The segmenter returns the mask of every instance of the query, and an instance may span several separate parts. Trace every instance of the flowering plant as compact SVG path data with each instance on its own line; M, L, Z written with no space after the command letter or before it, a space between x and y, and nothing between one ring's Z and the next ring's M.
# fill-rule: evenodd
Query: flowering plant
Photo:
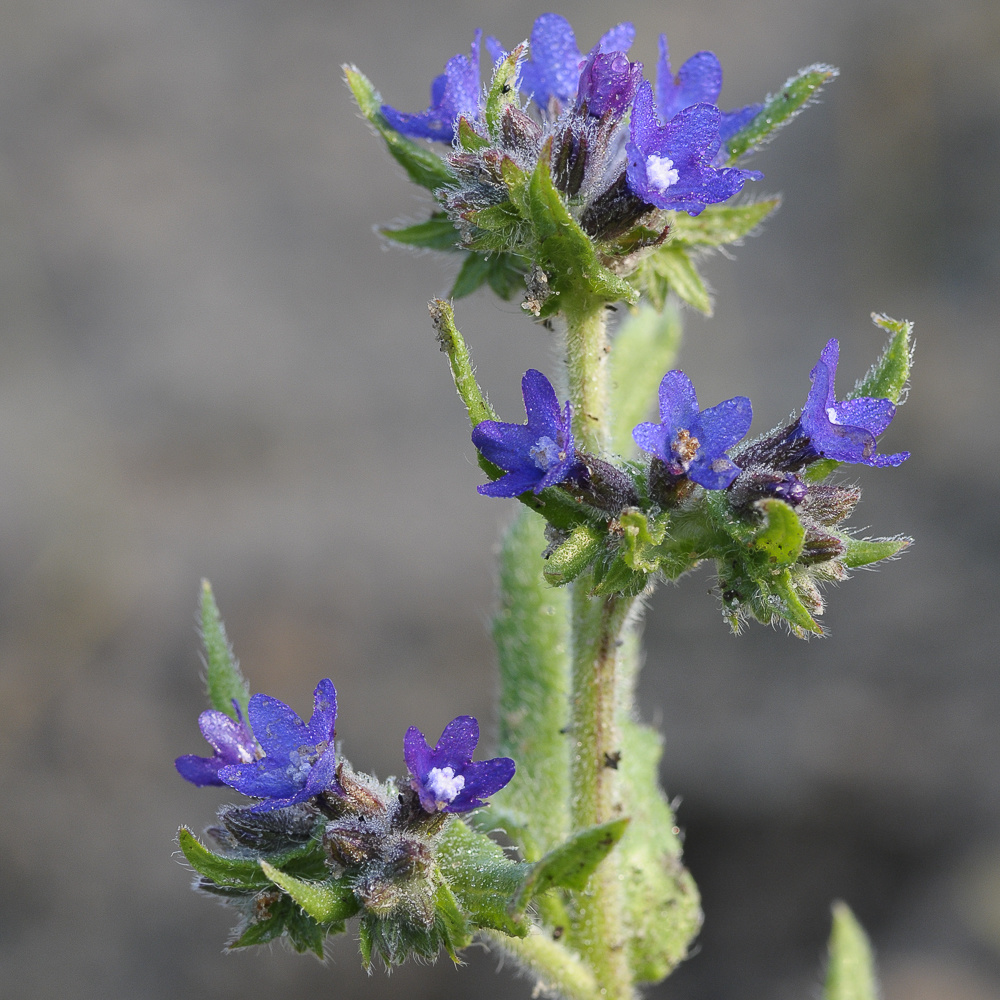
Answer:
M742 240L775 209L778 199L730 200L764 177L745 160L837 74L822 64L803 69L764 101L726 112L717 106L723 76L715 54L700 51L672 73L666 36L660 36L655 86L628 54L636 32L628 22L613 27L585 54L562 16L543 13L526 41L510 49L487 37L494 72L486 88L480 85L481 34L434 79L426 111L390 107L355 67L344 70L361 112L412 180L432 193L435 207L424 222L381 231L395 242L460 255L455 299L485 284L505 299L521 289L522 309L543 327L562 331L563 365L554 382L532 368L522 378L526 423L502 421L486 400L449 301L431 302L432 321L468 417L485 482L477 492L523 505L502 543L495 633L500 672L499 757L474 761L481 730L475 717L458 715L433 746L415 725L402 738L406 776L381 782L351 766L335 739L336 693L331 680L319 681L308 723L277 699L250 692L229 647L210 587L203 588L202 615L210 703L198 722L214 755L178 757L177 771L195 785L226 785L254 801L224 807L205 844L184 828L179 843L202 888L237 909L234 949L284 937L297 949L323 954L324 941L356 917L363 963L452 957L479 935L523 963L544 989L568 998L628 1000L642 984L660 981L688 954L702 920L697 888L682 862L680 833L657 777L660 737L637 719L633 696L641 659L638 635L644 600L658 584L712 561L723 617L737 633L748 620L783 625L796 637L821 635L822 585L901 553L908 538L862 538L844 525L861 493L835 476L842 465L897 466L909 455L878 450L908 382L911 324L874 315L889 342L864 379L840 401L834 389L840 342L831 339L821 352L800 414L748 442L753 406L740 394L701 410L692 380L673 365L678 344L676 301L710 314L711 300L697 267L698 253ZM865 937L844 907L835 908L827 998L875 996ZM606 321L619 302L631 310L612 335Z

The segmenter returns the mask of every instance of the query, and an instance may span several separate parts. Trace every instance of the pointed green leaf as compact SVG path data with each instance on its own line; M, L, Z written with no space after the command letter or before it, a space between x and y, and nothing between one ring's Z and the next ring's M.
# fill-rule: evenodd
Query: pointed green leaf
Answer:
M881 539L846 539L846 551L840 559L847 568L855 568L869 565L895 556L912 544L912 539L904 537Z
M362 114L382 137L390 153L404 169L412 181L432 191L455 184L455 177L447 163L442 157L405 137L391 127L381 111L382 99L369 80L355 66L343 65L346 81Z
M671 222L672 243L680 245L714 247L737 242L752 232L780 203L780 198L776 197L741 205L719 204L707 206L703 212L693 217L684 212L677 212Z
M790 505L780 500L772 499L758 502L757 506L765 514L765 523L748 543L748 548L762 558L769 569L791 566L796 562L802 551L805 532L798 516Z
M841 901L833 905L833 923L829 946L829 960L823 1000L878 1000L879 993L871 947L867 937L848 906Z
M343 927L322 928L296 905L289 897L275 893L276 898L271 898L269 893L260 893L254 904L254 915L227 946L230 950L268 943L285 934L296 952L313 951L319 958L323 959L323 939L328 931L339 932Z
M206 848L188 828L182 826L178 833L179 846L187 861L196 872L220 886L230 886L244 888L261 888L267 885L268 881L256 859L231 858L218 855Z
M464 298L476 291L487 280L489 268L489 262L487 258L477 253L471 253L465 258L450 292L451 298Z
M890 340L881 356L866 375L845 398L851 399L866 397L888 399L896 404L902 401L912 362L912 322L894 320L885 315L872 313L874 323L891 334Z
M529 926L522 920L508 913L507 905L531 865L511 861L500 847L485 835L473 830L460 820L453 818L447 823L436 844L435 858L439 871L473 926L499 930L516 937L525 937Z
M554 887L559 887L581 891L585 890L593 872L624 835L629 822L627 817L609 822L580 831L545 855L529 870L510 903L510 913L518 915L523 915L532 898Z
M639 297L630 284L603 266L591 241L570 213L561 195L552 182L550 167L551 139L544 147L529 182L527 205L538 243L538 262L546 272L553 290L573 301L584 301L595 298L608 302L625 301L631 303ZM558 308L573 308L572 304L551 301L550 312Z
M345 884L335 879L320 882L304 881L281 871L262 859L260 866L269 879L281 888L308 914L321 923L340 922L354 915L360 908L358 902L351 889Z
M633 428L642 421L648 420L657 409L657 389L664 374L673 367L681 337L681 322L677 310L672 307L661 311L642 303L635 313L626 318L615 335L610 356L611 430L612 449L624 458L634 455L637 450L632 434Z
M475 291L484 283L488 283L494 292L505 300L509 300L518 289L523 289L524 265L520 258L513 254L494 252L486 256L476 253L469 254L463 263L450 293L453 298L463 298Z
M682 246L669 243L654 251L644 262L637 274L645 282L647 293L654 306L661 309L668 289L673 292L684 302L706 315L712 315L711 297L687 250Z
M765 141L775 130L786 123L815 98L822 86L837 76L839 71L832 66L817 64L801 70L787 81L778 93L767 97L762 111L728 141L729 165L733 164L742 156Z
M546 546L544 520L535 514L524 510L509 528L500 554L498 605L492 632L497 647L500 675L500 706L499 752L517 761L516 777L492 799L496 806L516 819L520 830L510 832L529 861L534 861L566 839L569 832L569 741L563 731L567 723L570 687L569 628L569 596L566 590L553 588L543 577L545 562L540 555ZM545 810L538 809L539 802L546 802Z
M379 232L389 239L400 244L443 251L455 251L460 249L461 237L448 215L438 211L424 222L398 228L380 227Z
M472 934L469 924L459 906L455 896L447 884L442 883L437 888L435 895L435 909L437 922L441 929L444 946L453 962L458 962L457 951L471 944Z
M526 47L522 44L516 47L502 60L495 67L492 81L486 96L484 118L488 132L496 142L502 138L500 132L500 122L504 107L510 104L516 104L518 97L517 83L518 67Z
M359 947L363 968L367 971L371 970L373 947L373 942L371 933L367 924L363 920L359 925L358 929L359 933Z
M227 714L232 718L237 718L232 702L237 701L245 719L249 697L249 686L242 674L227 639L224 626L209 581L203 579L201 585L201 633L206 665L206 688L212 707Z
M546 581L554 586L562 586L572 581L587 568L601 550L605 538L596 527L587 523L583 523L574 528L567 539L556 547L544 564L543 574Z
M594 583L591 593L597 596L621 595L627 597L636 597L645 590L649 579L647 573L633 569L629 564L623 553L619 550L611 561L604 565L600 563L595 564Z

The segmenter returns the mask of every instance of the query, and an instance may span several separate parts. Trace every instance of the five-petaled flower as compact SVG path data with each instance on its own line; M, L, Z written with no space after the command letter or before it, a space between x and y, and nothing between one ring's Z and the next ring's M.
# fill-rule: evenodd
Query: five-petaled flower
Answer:
M752 408L749 398L738 396L699 412L696 393L690 380L682 371L674 370L664 375L659 388L661 423L641 423L633 431L633 438L642 449L652 454L662 462L669 477L676 481L685 477L707 489L718 490L727 488L741 471L726 455L726 451L744 437L752 421Z
M721 147L720 129L722 116L718 108L705 103L698 103L681 110L661 126L654 109L652 87L647 81L640 87L633 104L630 125L630 138L626 145L627 162L626 175L629 189L645 202L658 208L700 214L706 205L724 201L740 191L747 180L759 180L763 176L760 172L731 167L716 168L713 164Z
M435 78L431 87L431 106L423 113L405 113L383 104L381 112L393 128L406 135L449 143L453 140L454 130L461 116L472 120L478 117L480 106L479 52L482 32L477 28L469 55L457 54L447 62L444 73Z
M556 114L576 101L581 84L581 71L587 58L578 49L574 33L568 21L558 14L547 13L539 16L534 23L529 41L530 55L522 64L520 70L520 90L531 96L542 112ZM591 53L625 53L631 46L635 33L633 25L625 21L604 34ZM494 63L506 53L503 47L495 38L488 37L486 43Z
M810 373L812 384L798 421L789 436L790 440L807 439L807 459L825 458L847 463L865 464L873 467L898 466L909 457L909 452L886 455L877 453L877 437L887 428L895 413L896 406L888 399L865 397L836 401L834 387L839 355L839 341L833 337L823 349L819 360Z
M250 763L256 758L259 749L255 738L243 717L238 704L234 698L233 705L236 716L235 720L224 712L214 709L205 710L199 717L199 727L205 739L213 748L215 752L212 757L203 757L191 754L180 756L175 761L175 767L183 778L197 786L220 785L226 784L219 776L219 770L230 765Z
M541 372L530 368L522 378L522 391L527 417L527 424L514 424L489 420L480 422L472 431L472 441L485 458L505 471L506 475L477 488L480 494L496 497L516 497L529 490L537 494L545 488L585 474L585 466L577 454L571 425L572 411L568 400L561 411L553 386Z
M466 812L485 804L484 800L504 787L515 774L515 762L509 758L501 757L478 762L472 762L472 755L479 741L479 724L474 716L458 716L446 726L433 750L419 729L410 726L404 740L404 757L411 776L411 785L418 795L422 808L429 813L438 811L454 813Z
M336 692L331 680L323 679L314 690L314 709L308 725L286 704L270 696L256 693L249 701L248 714L251 727L263 753L259 759L223 767L218 774L221 781L243 793L263 800L251 809L257 812L264 812L305 801L327 790L339 791L336 775L336 754L334 742L336 711Z
M722 85L722 68L717 56L709 51L702 51L690 57L681 67L676 76L671 72L667 35L661 33L659 40L660 57L657 64L656 101L656 111L662 121L668 121L685 109L696 104L716 105ZM755 103L734 111L722 112L719 125L719 133L722 140L726 141L747 124L759 113L764 105Z

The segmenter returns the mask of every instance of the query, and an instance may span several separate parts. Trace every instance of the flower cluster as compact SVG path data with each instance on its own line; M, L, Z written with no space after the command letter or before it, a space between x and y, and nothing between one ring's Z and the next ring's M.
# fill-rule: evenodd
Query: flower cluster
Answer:
M598 238L614 236L656 209L699 214L707 205L724 201L741 190L746 181L761 179L760 172L723 165L722 143L756 116L760 104L725 113L716 106L722 78L718 58L706 51L689 58L676 76L671 73L666 37L661 36L656 88L642 78L643 65L627 58L635 33L632 24L622 23L608 31L586 55L579 50L573 30L563 16L543 13L535 22L528 42L509 53L497 39L487 38L487 47L496 65L513 54L517 63L513 85L530 100L538 117L532 118L513 102L505 106L499 131L486 123L486 104L478 85L479 31L475 36L470 56L454 56L433 84L431 106L424 112L409 115L384 104L381 109L387 121L402 134L457 144L450 163L458 178L457 188L445 200L452 217L474 228L476 212L507 200L502 164L505 158L527 173L541 157L548 157L556 186L578 202L573 209L587 233Z
M253 813L265 813L307 802L344 797L343 764L334 744L337 704L335 687L325 678L315 687L313 712L308 724L282 701L260 693L253 696L248 705L249 726L234 701L235 719L216 709L203 712L198 721L203 734L216 752L209 758L187 755L177 758L174 765L183 778L197 785L227 785L259 801L249 809ZM460 716L451 722L432 751L417 728L411 727L404 740L404 755L410 774L410 783L425 813L461 813L484 805L486 799L508 784L515 772L515 762L504 757L474 763L471 758L479 740L479 726L474 716Z

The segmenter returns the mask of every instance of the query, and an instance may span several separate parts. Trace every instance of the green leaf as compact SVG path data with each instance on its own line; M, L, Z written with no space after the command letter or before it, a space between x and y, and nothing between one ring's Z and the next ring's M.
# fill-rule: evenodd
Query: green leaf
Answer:
M461 236L448 216L442 212L437 212L424 222L397 228L381 227L378 232L397 243L442 251L460 251Z
M668 517L654 519L651 524L647 515L638 510L627 510L620 515L619 522L623 530L622 555L627 565L636 572L647 573L655 572L659 566L659 553L652 551L661 544L665 536Z
M446 825L436 844L435 859L440 873L457 899L458 903L474 927L495 929L516 937L525 937L529 929L526 922L508 912L508 904L531 865L511 861L500 847L484 834L473 830L459 819L452 818Z
M431 302L429 307L440 350L447 355L457 391L465 404L473 427L485 420L496 420L497 416L485 397L476 379L469 351L462 335L455 324L453 307L445 300L437 299Z
M347 885L336 879L331 879L320 882L306 881L284 873L266 861L261 860L260 867L269 879L283 890L308 914L320 923L341 922L357 913L360 907L355 895Z
M671 222L672 243L676 245L714 247L734 243L751 233L780 203L780 198L776 197L740 205L718 204L707 206L703 212L693 217L684 212L676 213Z
M869 565L895 556L912 544L912 539L904 537L887 539L846 539L846 551L839 559L847 568L855 568Z
M888 399L896 404L902 402L912 363L912 332L913 326L911 322L894 320L882 314L872 313L872 320L876 325L890 333L891 337L881 356L846 398L850 399L868 397Z
M488 283L495 293L505 300L509 300L516 290L524 288L523 276L525 272L522 260L515 255L501 252L494 252L486 256L476 253L470 253L464 261L450 293L453 298L463 298L475 291L484 283Z
M441 929L444 946L453 962L458 962L457 952L472 942L472 933L469 924L459 906L455 896L447 884L443 883L437 887L435 895L435 905L436 921Z
M790 505L781 500L771 499L759 501L757 507L765 514L765 524L750 538L747 548L761 558L766 568L772 570L794 565L802 551L805 532L798 516Z
M873 954L867 937L848 906L841 901L833 905L833 923L829 946L829 960L823 1000L878 1000L879 992L875 972Z
M289 942L297 952L313 951L319 958L323 958L323 940L328 929L338 933L343 927L322 928L287 896L276 893L261 892L254 902L253 916L246 922L227 946L230 950L268 943L283 935L287 935Z
M497 647L500 676L500 709L499 752L518 762L515 778L492 799L498 809L512 816L519 828L508 830L530 862L536 860L565 840L569 833L569 742L563 731L568 719L568 701L570 692L569 623L569 592L551 587L543 577L545 562L540 555L546 546L544 520L532 512L522 511L508 530L500 553L498 607L493 623L493 637Z
M635 313L626 318L615 335L610 356L611 432L612 449L620 456L629 457L638 452L631 433L634 427L651 416L657 408L657 390L664 374L673 366L680 343L682 330L678 311L671 307L660 311L647 304L641 304Z
M659 784L659 763L662 751L661 735L632 718L632 693L642 657L637 633L627 633L619 655L622 690L619 701L619 723L622 739L618 770L622 798L632 821L615 851L626 895L627 943L630 964L637 982L657 982L666 976L687 954L691 943L700 928L702 919L698 889L682 863L680 835L670 806Z
M532 898L552 888L559 887L581 891L585 890L591 876L598 866L621 839L627 828L630 820L623 818L595 826L578 832L549 852L530 868L510 903L510 912L522 916Z
M558 545L545 562L543 572L544 579L554 586L562 586L572 581L583 572L600 552L604 541L604 535L594 526L584 522L574 528L567 539Z
M611 560L603 564L599 562L594 565L594 584L591 593L598 596L621 595L627 597L635 597L642 593L648 583L648 573L632 568L624 553L619 549Z
M519 64L525 50L525 44L516 46L495 68L492 81L486 96L486 100L483 114L488 133L497 142L501 142L501 117L505 106L518 103L517 79Z
M527 206L538 245L537 254L538 262L548 276L550 285L555 292L565 297L564 302L549 300L548 314L558 309L592 311L592 299L611 303L621 300L632 303L639 297L630 284L603 266L592 242L573 217L552 181L550 168L551 144L550 139L544 146L529 182Z
M227 639L224 626L209 581L204 579L201 583L201 633L206 665L206 688L212 707L234 719L238 718L233 706L234 699L239 706L245 719L249 697L249 686L242 674Z
M644 260L633 278L645 288L652 305L662 310L668 291L673 291L680 299L706 315L712 315L712 305L710 295L687 250L682 246L669 243L657 249Z
M382 137L390 153L402 166L412 181L432 191L455 184L455 177L447 163L442 157L405 137L393 129L381 111L382 99L369 80L355 67L346 64L343 68L347 83L362 114Z
M792 573L786 570L765 581L760 581L762 595L769 591L774 600L766 607L772 616L763 624L771 624L775 616L787 623L793 633L800 638L805 638L807 634L823 635L823 630L814 619L802 599Z
M179 845L187 861L196 872L220 886L229 886L252 889L262 888L269 884L257 860L253 859L225 857L214 853L204 846L188 828L181 827L178 834Z
M727 146L729 154L728 164L732 165L741 157L754 148L760 145L778 128L786 123L806 105L815 99L822 86L837 76L839 71L834 67L822 64L817 64L801 70L787 81L778 93L767 97L762 110L743 128L729 139Z

